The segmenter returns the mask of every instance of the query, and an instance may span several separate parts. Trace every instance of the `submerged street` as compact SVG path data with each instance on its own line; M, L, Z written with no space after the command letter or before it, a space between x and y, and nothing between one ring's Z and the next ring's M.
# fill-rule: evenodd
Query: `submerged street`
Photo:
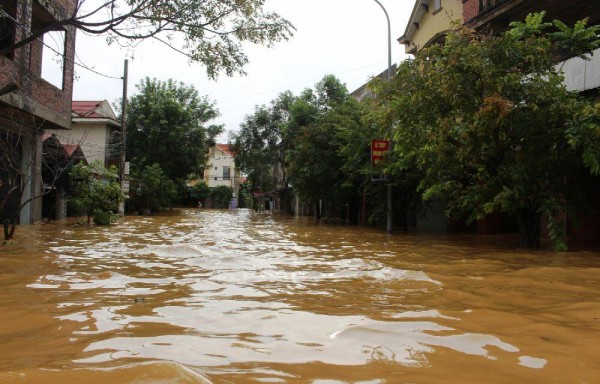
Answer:
M245 210L221 211L189 209L161 216L131 217L110 227L88 226L73 220L18 227L19 244L0 248L0 383L313 383L317 384L368 383L600 383L600 254L591 252L557 253L516 249L514 238L409 234L388 235L379 230L361 227L320 225L308 220L274 216Z

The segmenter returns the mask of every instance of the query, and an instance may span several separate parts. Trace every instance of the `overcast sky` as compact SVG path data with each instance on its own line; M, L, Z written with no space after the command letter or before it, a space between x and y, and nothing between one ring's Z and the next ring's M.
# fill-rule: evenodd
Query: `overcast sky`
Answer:
M311 88L327 74L333 74L345 84L350 92L364 84L372 76L385 70L387 66L387 26L384 12L374 0L269 0L266 8L275 11L292 22L297 29L293 38L270 49L250 45L246 51L250 61L246 68L247 75L231 77L221 76L216 81L208 80L204 68L198 64L190 65L185 57L157 43L148 41L138 45L133 53L114 45L108 46L102 36L87 36L78 32L76 49L77 60L101 73L117 77L122 77L124 59L129 58L129 97L137 92L135 85L146 76L163 80L172 79L193 85L203 95L216 102L221 115L214 123L225 125L226 131L236 131L246 115L252 114L255 106L267 104L283 91L290 90L296 95L306 88ZM107 100L113 103L122 96L122 80L106 78L77 66L73 100ZM389 14L392 34L392 63L405 59L404 47L396 41L403 33L414 4L414 0L380 0ZM227 141L227 134L220 136L220 141Z

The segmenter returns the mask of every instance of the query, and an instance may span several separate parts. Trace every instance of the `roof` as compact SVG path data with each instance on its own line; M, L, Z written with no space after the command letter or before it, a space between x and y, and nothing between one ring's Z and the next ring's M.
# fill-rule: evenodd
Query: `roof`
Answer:
M73 100L72 103L72 115L73 119L106 119L110 120L118 125L117 117L111 107L109 102L107 100L95 101L77 101Z
M64 152L60 156L64 156L67 158L74 158L80 160L82 160L87 163L87 161L79 144L62 144L56 135L50 132L45 131L42 135L42 140L45 142L49 142L48 144L52 145L58 148L61 148ZM59 156L56 152L53 156ZM53 160L55 160L59 157L57 157Z
M78 115L77 117L89 118L93 117L98 118L104 117L98 113L96 109L99 107L102 101L72 101L72 109L73 113Z
M218 148L227 154L232 157L235 157L234 153L231 149L229 144L216 144L217 149Z

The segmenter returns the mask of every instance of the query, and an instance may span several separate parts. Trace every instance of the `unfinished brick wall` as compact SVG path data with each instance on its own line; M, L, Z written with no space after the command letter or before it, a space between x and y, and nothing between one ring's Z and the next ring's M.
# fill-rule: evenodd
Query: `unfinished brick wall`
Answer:
M463 21L466 23L478 15L479 11L479 0L463 0Z
M22 101L21 106L16 106L35 114L39 107L54 112L63 119L70 120L73 85L75 41L75 29L68 26L65 30L65 54L62 90L58 88L41 78L42 59L42 44L39 40L18 49L14 52L12 59L4 56L0 57L0 88L10 84L16 84L20 89L14 92ZM18 24L15 28L15 40L18 41L26 37L32 29L32 18L35 19L36 15L33 10L35 6L38 13L40 9L58 20L66 18L76 6L76 0L17 0L16 17Z

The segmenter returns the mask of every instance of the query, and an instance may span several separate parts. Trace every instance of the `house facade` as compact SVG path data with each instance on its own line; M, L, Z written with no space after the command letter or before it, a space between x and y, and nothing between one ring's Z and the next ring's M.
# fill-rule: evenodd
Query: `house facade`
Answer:
M405 50L407 54L414 54L419 50L431 44L443 41L446 33L456 24L461 24L463 19L463 0L416 0L410 17L407 24L404 35L397 40L401 43L405 45Z
M27 203L20 211L19 221L24 224L41 220L42 208L41 196L43 191L42 172L43 132L47 129L61 130L71 128L71 107L75 43L75 27L66 27L48 32L40 38L15 49L15 44L27 38L33 33L49 28L55 22L68 17L75 10L77 0L0 0L0 11L3 16L0 20L0 131L6 139L2 144L15 150L10 156L11 161L20 164L18 175L12 175L8 169L0 169L0 200L11 194L0 211L3 218L12 217L22 203ZM59 60L60 64L52 75L54 80L50 81L43 71L47 64ZM59 45L54 44L58 59L45 54L50 40L56 41L58 37ZM10 193L10 183L20 182L23 186L18 193ZM3 154L7 155L8 151L4 147ZM55 32L52 39L47 36Z
M233 196L230 208L237 208L237 201L241 180L239 171L235 165L235 156L228 144L217 144L209 149L208 161L204 171L204 180L209 187L226 186L233 188Z
M49 132L57 136L60 142L64 145L79 145L87 162L100 161L106 168L112 165L119 166L121 155L121 125L116 116L108 101L104 100L100 101L72 101L72 128L68 131L63 131L49 130Z

